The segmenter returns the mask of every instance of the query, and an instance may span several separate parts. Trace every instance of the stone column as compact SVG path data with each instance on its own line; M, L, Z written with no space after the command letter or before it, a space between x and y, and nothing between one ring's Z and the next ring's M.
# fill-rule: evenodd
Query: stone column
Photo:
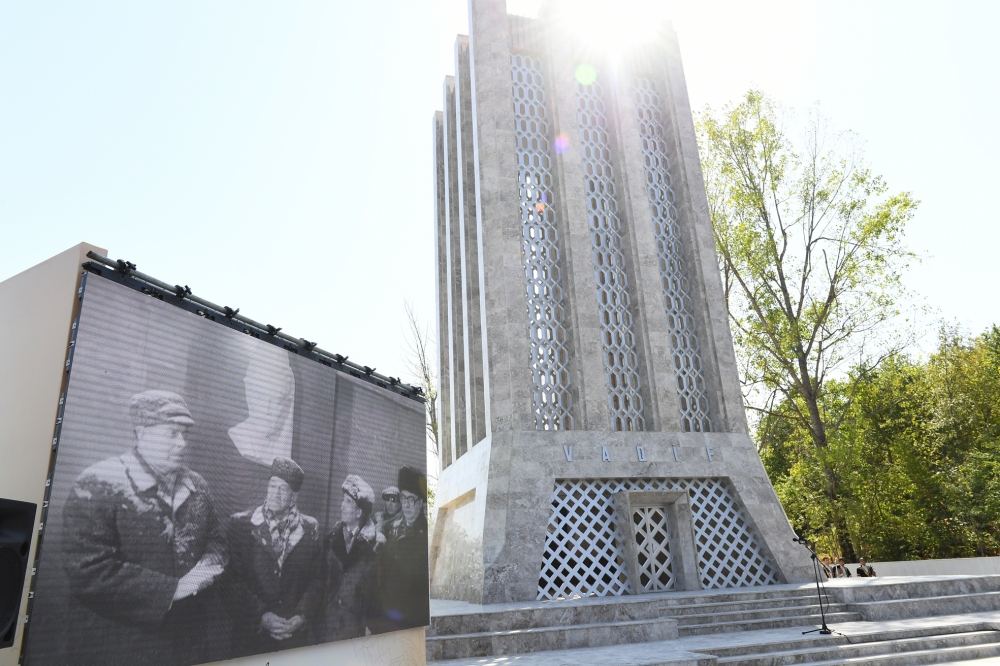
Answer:
M454 77L448 76L445 82L445 125L444 140L447 158L446 164L447 234L447 268L448 272L449 332L448 344L449 348L451 418L451 436L456 460L467 449L465 372L463 302L461 235L460 189L458 131L456 120L455 87Z
M439 384L438 419L439 428L438 441L441 469L451 464L452 459L450 441L450 369L448 361L448 294L447 253L446 198L444 136L444 122L443 113L439 111L434 113L433 126L435 187L435 258L437 270L436 291L438 316L437 321L438 356L437 360Z
M473 135L476 170L476 219L483 270L480 276L484 357L486 415L489 422L488 432L535 429L531 407L531 387L526 315L525 287L523 271L515 147L508 18L504 0L469 0L472 102L475 128Z
M472 135L473 127L468 36L458 36L455 47L456 71L455 104L456 122L456 145L458 152L458 191L459 195L462 316L464 334L465 403L468 414L464 450L474 445L485 436L483 380L482 335L479 282L480 270L480 256L476 221L475 166Z

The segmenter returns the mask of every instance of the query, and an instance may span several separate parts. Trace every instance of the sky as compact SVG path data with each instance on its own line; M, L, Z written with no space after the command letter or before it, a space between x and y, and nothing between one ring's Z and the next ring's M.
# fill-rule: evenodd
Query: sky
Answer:
M454 35L467 32L464 0L348 2L286 0L26 2L0 1L0 281L84 240L162 280L191 286L194 293L391 375L410 376L405 309L407 302L431 332L435 306L431 119L441 103L443 76L454 72ZM922 203L907 235L910 248L923 259L905 278L917 304L927 306L925 346L932 345L938 320L946 320L973 334L998 321L994 285L1000 284L998 215L993 200L1000 140L995 121L1000 101L994 28L1000 21L997 3L764 1L752 3L705 0L667 5L679 37L693 109L721 107L753 86L793 110L817 106L834 126L858 134L870 164L894 189L911 191ZM538 0L510 0L510 10L532 15Z

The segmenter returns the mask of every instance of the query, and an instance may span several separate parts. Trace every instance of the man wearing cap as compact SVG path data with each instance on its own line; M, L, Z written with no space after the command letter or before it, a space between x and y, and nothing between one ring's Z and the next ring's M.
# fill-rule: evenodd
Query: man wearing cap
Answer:
M227 587L235 622L233 639L235 651L248 654L284 649L310 643L310 625L316 622L322 597L322 552L317 519L299 512L296 499L304 479L304 471L292 459L274 457L264 503L256 508L235 514L231 518L228 530L230 564L227 574Z
M342 484L341 517L327 536L324 544L327 578L324 624L321 636L323 640L341 640L365 635L375 608L375 547L378 534L371 519L375 491L359 475L349 474Z
M383 511L376 512L374 522L379 533L383 535L386 540L398 537L398 532L403 520L401 512L401 505L399 495L399 489L395 486L388 486L382 491L381 495L384 507Z
M390 631L429 624L428 581L427 524L424 509L426 498L426 476L418 470L411 467L402 467L398 473L398 487L400 491L402 520L394 538L389 539L381 553L379 561L380 609L378 624L379 631Z
M211 636L189 629L193 626L208 626L212 615L218 611L213 584L226 564L222 534L204 478L184 465L185 434L194 422L182 397L171 391L152 390L133 395L129 403L134 445L127 452L92 465L79 475L64 507L65 537L65 564L74 606L66 616L68 640L73 642L75 664L122 664L200 661L210 657Z

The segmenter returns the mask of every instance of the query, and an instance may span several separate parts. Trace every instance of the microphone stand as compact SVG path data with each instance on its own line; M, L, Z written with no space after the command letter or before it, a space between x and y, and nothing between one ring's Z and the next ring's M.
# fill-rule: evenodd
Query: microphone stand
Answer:
M813 566L817 593L819 603L821 618L821 627L819 628L802 632L802 635L817 632L823 635L829 635L834 633L827 625L825 617L825 610L823 600L823 589L820 580L820 565L819 558L814 549L805 538L797 537L793 541L805 547L810 553Z

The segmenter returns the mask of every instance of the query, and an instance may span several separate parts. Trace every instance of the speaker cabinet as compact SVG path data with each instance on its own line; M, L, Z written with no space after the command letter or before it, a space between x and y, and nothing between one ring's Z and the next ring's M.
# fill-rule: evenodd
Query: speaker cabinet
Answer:
M35 504L0 498L0 648L8 647L13 644L16 631L18 614L27 568L36 508Z

